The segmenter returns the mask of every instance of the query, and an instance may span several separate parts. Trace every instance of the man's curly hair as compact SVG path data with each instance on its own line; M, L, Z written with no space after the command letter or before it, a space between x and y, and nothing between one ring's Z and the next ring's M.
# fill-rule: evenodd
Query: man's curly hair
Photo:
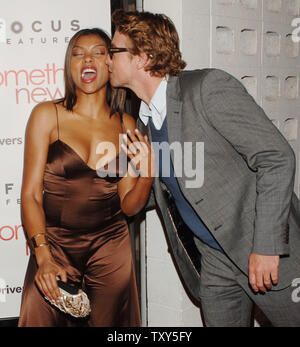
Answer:
M127 12L123 10L116 10L112 16L112 21L115 26L115 30L127 36L131 39L133 45L130 50L132 54L137 55L141 53L145 53L150 58L150 62L147 66L146 71L150 71L152 75L162 77L166 75L176 76L185 68L186 64L182 59L182 56L179 47L179 37L173 22L166 16L162 14L155 14L148 12L139 12L135 11Z

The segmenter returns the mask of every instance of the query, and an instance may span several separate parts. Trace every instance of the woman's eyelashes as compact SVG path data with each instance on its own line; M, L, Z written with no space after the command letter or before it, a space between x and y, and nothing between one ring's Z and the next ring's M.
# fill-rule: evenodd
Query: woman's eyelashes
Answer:
M95 57L104 56L106 56L107 52L106 50L96 50L92 52L91 51L91 55ZM85 52L81 51L76 51L72 53L72 56L75 57L83 57L85 56Z

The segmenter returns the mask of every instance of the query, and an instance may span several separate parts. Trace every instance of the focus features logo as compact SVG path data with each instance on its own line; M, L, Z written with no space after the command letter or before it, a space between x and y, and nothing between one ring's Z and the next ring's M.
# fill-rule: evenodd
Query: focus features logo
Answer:
M0 43L5 43L6 41L6 24L4 19L0 18Z
M4 186L4 194L2 194L0 195L4 197L4 205L9 207L9 206L13 205L15 206L16 204L19 205L21 204L21 200L19 196L20 192L18 188L17 190L14 183L5 183Z
M28 25L30 28L32 32L39 33L48 30L55 32L59 32L65 29L66 28L63 28L62 20L50 20L50 22L45 23L39 20L34 21ZM11 23L10 28L13 33L18 34L22 33L23 30L25 25L21 22L19 21L15 21ZM80 28L79 24L79 20L71 20L69 26L70 30L75 31L79 30Z
M80 22L76 19L65 20L59 19L51 19L46 21L42 20L31 20L25 22L16 19L9 23L3 19L0 19L0 42L7 44L9 46L15 45L19 46L20 45L24 46L26 44L31 45L38 44L43 45L48 44L69 43L69 37L61 36L71 31L70 36L73 36L74 32L80 30Z

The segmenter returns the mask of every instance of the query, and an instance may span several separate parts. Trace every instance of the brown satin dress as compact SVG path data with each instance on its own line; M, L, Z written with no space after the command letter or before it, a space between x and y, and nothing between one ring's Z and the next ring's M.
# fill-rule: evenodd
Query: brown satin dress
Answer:
M137 290L131 250L130 238L127 223L120 206L120 201L117 190L117 184L121 177L98 177L96 170L91 169L71 147L59 139L50 145L44 177L44 210L46 218L46 232L49 239L52 254L57 263L64 267L68 276L68 281L83 286L91 302L91 313L88 319L79 320L61 312L46 301L36 285L34 279L37 268L35 257L31 254L25 279L22 300L19 322L19 326L77 326L82 324L90 326L105 327L119 326L130 327L140 326L140 316Z

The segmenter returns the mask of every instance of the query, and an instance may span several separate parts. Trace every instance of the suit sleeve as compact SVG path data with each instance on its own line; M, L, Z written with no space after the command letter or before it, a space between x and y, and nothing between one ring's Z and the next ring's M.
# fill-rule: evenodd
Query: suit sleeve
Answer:
M260 254L273 255L279 255L288 254L289 248L286 242L287 223L294 186L295 158L294 152L286 140L246 90L242 84L232 76L221 70L212 70L204 77L201 87L201 97L207 119L216 130L228 141L247 163L249 169L256 173L256 198L255 229L252 252Z

